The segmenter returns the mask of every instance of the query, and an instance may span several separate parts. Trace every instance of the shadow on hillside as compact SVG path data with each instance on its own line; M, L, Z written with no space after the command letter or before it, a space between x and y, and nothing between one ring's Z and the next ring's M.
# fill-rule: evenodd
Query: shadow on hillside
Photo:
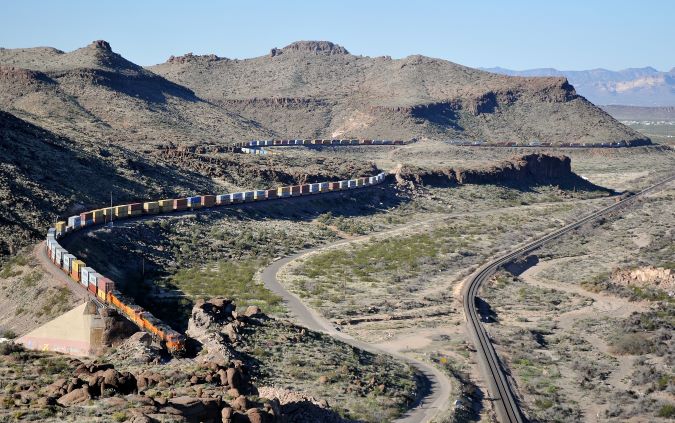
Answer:
M149 103L166 104L168 97L175 97L192 103L201 101L192 90L183 86L170 81L162 77L147 71L133 72L129 73L108 71L99 69L86 69L78 72L92 73L96 84L131 97L140 99Z
M422 182L425 186L437 188L446 188L457 187L463 185L494 185L519 191L537 193L540 188L553 186L565 191L586 192L605 192L611 195L618 194L614 190L597 185L573 173L565 178L553 178L547 179L530 177L519 180L493 180L471 181L460 184L444 175L425 175Z

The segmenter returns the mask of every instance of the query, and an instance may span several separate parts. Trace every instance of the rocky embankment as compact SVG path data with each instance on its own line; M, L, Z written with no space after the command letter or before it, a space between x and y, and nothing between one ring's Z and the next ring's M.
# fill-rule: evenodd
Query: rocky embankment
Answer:
M467 169L461 168L428 169L406 165L399 166L395 174L396 180L400 186L409 186L413 187L418 185L447 186L466 184L492 184L512 186L553 185L564 187L573 187L577 189L598 188L571 171L571 160L568 156L553 155L537 153L519 156L488 167Z
M12 343L0 343L0 366L6 387L0 395L0 420L9 415L37 415L43 421L87 421L100 422L113 420L135 422L213 422L232 423L342 421L340 417L329 409L327 403L294 392L268 387L259 388L251 381L249 365L244 356L235 349L240 332L248 325L256 325L255 318L266 318L256 306L250 307L240 314L230 299L217 298L209 301L199 301L194 307L188 333L197 345L194 349L195 357L167 360L146 333L138 332L98 361L90 361L47 352L28 351Z
M675 295L675 272L671 269L650 266L631 269L616 269L612 274L610 278L613 283L625 286L634 286L642 288L646 287L655 288L665 291L671 296Z

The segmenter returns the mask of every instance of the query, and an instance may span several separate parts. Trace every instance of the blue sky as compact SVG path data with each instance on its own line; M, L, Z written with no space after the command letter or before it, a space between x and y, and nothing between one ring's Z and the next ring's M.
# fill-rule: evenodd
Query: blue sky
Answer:
M67 51L83 46L96 39L108 40L115 51L138 64L147 65L163 62L171 55L212 53L229 58L245 58L267 54L272 47L281 47L297 40L329 40L345 46L351 53L372 56L389 55L397 59L412 54L422 54L476 67L500 66L515 69L539 67L555 67L559 69L587 69L600 67L618 69L651 65L660 70L667 70L675 66L672 43L675 39L675 1L545 1L431 1L425 0L391 1L245 1L235 2L183 1L53 1L17 0L0 4L0 46L8 48L40 46L51 46Z

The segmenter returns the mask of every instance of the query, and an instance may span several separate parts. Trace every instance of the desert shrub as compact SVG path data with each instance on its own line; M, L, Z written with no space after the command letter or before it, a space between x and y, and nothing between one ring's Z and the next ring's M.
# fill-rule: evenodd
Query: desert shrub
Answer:
M10 355L10 354L23 351L23 347L20 345L13 342L2 342L4 343L0 343L0 355Z
M653 347L653 343L647 335L640 333L627 333L620 335L611 343L613 352L623 355L637 355L646 354L652 351Z
M659 417L668 418L674 418L675 416L675 405L671 404L666 404L662 406L661 406L657 413L658 418Z
M6 338L8 339L12 339L16 338L16 334L11 330L5 330L0 337Z

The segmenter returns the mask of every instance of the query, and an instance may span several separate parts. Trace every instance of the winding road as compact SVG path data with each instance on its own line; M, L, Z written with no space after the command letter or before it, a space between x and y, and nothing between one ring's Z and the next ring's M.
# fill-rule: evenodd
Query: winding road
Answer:
M503 367L490 340L489 335L481 323L480 318L476 305L476 298L481 285L485 282L502 266L519 257L529 253L548 242L556 239L578 228L584 224L595 220L633 201L650 192L657 190L675 179L675 174L639 192L616 203L592 213L576 221L546 235L492 261L481 267L464 285L462 293L465 315L468 321L468 326L476 348L484 379L487 384L490 395L493 400L498 419L503 423L522 422L526 419L520 409Z
M431 421L439 411L446 409L449 405L451 390L451 382L447 376L434 366L402 354L395 350L377 348L370 344L358 340L346 334L339 332L331 323L305 304L294 294L285 289L277 279L277 273L285 265L320 248L324 248L348 242L354 240L342 240L333 244L303 251L294 255L275 261L262 272L261 277L266 287L284 299L288 308L304 326L312 330L324 332L331 336L357 348L373 353L380 354L385 353L407 362L419 370L429 382L428 388L429 394L424 396L416 406L412 408L396 421L402 423L418 423Z

